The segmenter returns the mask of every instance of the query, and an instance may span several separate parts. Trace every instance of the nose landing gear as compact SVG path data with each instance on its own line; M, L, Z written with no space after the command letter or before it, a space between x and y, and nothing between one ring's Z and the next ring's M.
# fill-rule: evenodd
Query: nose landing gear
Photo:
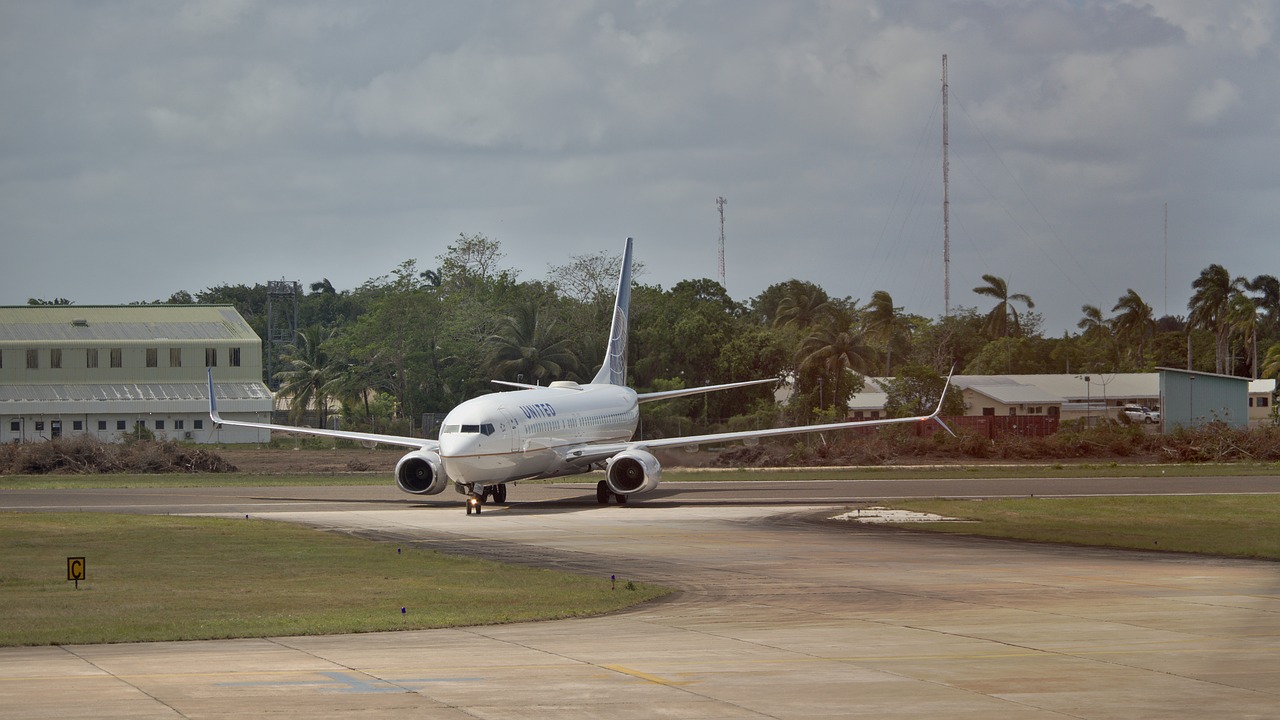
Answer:
M467 504L467 514L480 514L482 510L483 504L492 499L495 503L506 504L507 492L506 484L499 484L494 485L484 486L479 493L473 492L468 493Z

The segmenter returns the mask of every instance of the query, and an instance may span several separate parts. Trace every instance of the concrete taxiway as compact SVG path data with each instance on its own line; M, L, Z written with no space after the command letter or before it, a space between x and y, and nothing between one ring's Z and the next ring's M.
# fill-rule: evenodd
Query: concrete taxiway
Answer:
M592 619L433 631L226 641L0 649L0 717L90 717L359 716L449 718L844 718L852 717L1041 718L1273 718L1280 707L1280 564L1015 543L821 522L831 507L687 502L621 507L552 500L465 516L458 506L415 508L337 495L334 503L259 505L253 515L438 549L620 578L673 586L677 597L619 615ZM239 498L186 511L240 516ZM290 504L309 492L293 488Z

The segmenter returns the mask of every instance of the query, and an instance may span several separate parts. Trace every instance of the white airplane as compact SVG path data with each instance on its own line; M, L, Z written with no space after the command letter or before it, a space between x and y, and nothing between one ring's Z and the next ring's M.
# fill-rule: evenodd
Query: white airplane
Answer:
M461 403L446 415L437 440L370 433L287 426L225 419L218 415L212 368L209 372L210 416L214 423L349 439L414 448L397 462L394 475L400 490L417 495L441 494L451 482L458 492L467 496L467 514L478 513L490 498L502 504L506 499L506 485L522 480L552 478L603 469L606 476L596 484L597 501L607 505L611 498L624 505L630 497L654 490L661 480L661 465L651 450L880 425L935 421L951 432L939 418L942 401L930 415L643 440L634 440L641 403L772 382L776 379L749 381L661 392L639 393L626 386L626 351L631 280L632 239L626 239L605 363L588 385L563 380L544 386L494 381L520 390L488 394Z

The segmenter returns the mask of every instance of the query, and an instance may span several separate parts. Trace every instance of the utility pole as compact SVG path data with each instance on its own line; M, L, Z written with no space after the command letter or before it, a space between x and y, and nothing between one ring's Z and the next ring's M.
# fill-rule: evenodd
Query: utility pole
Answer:
M725 248L724 213L724 206L728 203L725 197L721 196L716 199L720 217L720 224L719 247L718 260L719 282L722 287L726 286Z
M944 315L949 316L950 310L950 277L949 273L950 257L949 224L949 114L947 66L947 54L942 55L942 100L943 196L944 243L943 251L944 269Z

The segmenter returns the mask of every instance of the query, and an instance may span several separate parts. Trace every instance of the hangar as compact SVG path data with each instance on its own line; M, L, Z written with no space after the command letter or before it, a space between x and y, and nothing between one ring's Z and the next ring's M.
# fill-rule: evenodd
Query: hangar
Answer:
M262 341L233 307L212 305L46 306L0 307L0 438L5 442L33 442L73 435L90 435L106 442L118 442L132 434L200 443L266 442L269 431L215 426L208 417L207 367L215 368L219 406L229 418L269 421L273 398L262 380Z
M1192 428L1212 422L1222 422L1234 427L1245 428L1249 421L1249 394L1250 382L1248 378L1159 367L1160 387L1162 401L1164 426L1169 429L1176 427Z

